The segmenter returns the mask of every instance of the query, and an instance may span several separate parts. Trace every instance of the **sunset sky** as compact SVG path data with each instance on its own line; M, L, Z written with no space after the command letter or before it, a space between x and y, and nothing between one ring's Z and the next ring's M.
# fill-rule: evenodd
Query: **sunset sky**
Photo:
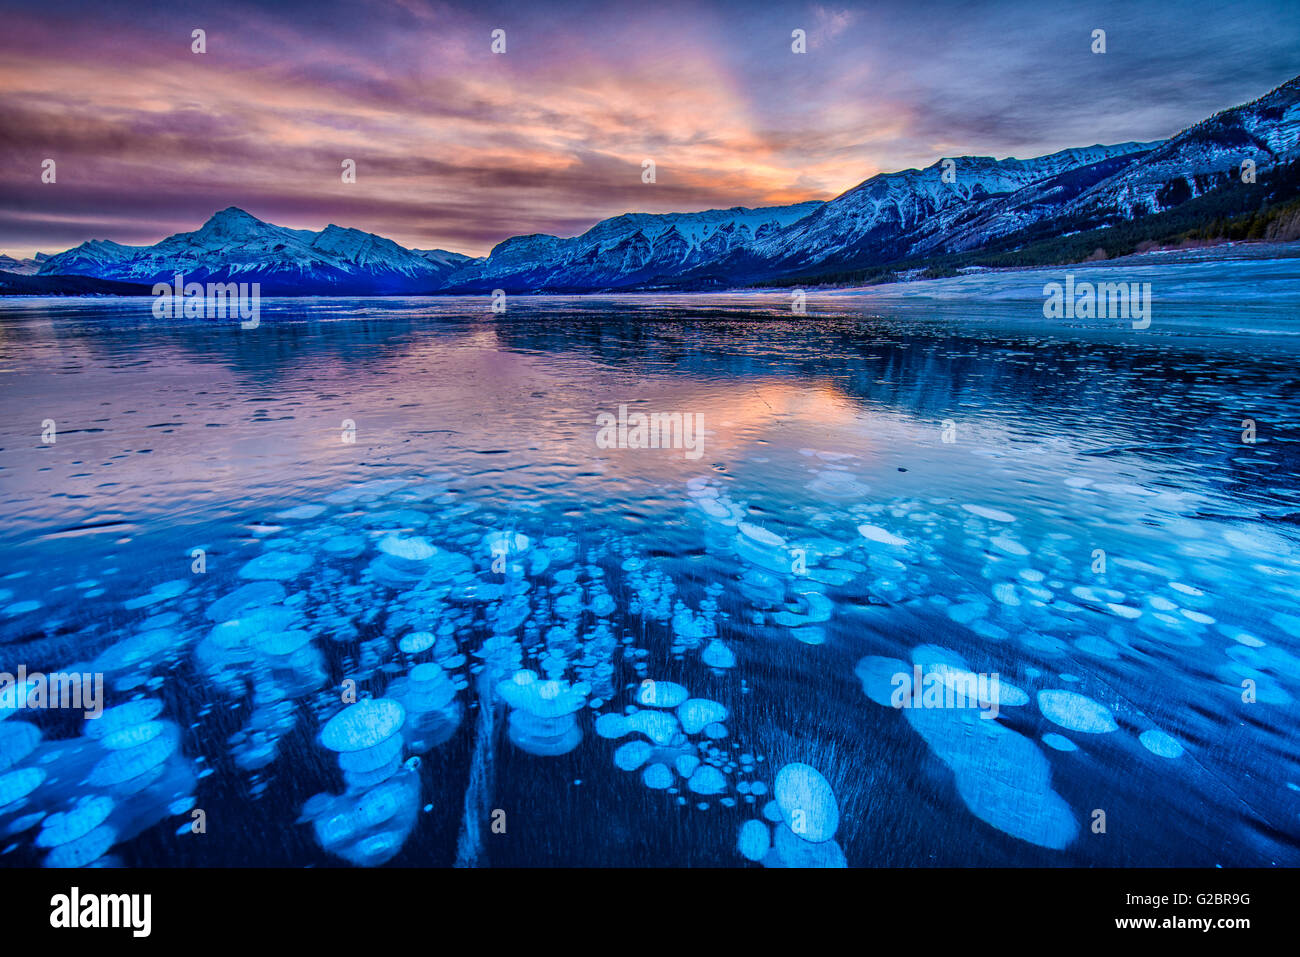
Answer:
M961 154L1028 157L1071 146L1166 137L1218 110L1255 98L1300 72L1300 3L925 3L518 2L285 2L254 4L4 2L0 0L0 251L19 257L61 250L93 237L145 244L198 226L216 210L235 204L263 219L291 227L355 226L418 248L440 247L479 256L508 236L534 232L574 235L609 215L779 204L832 197L873 175ZM807 30L808 53L791 53L791 30ZM1090 33L1106 29L1108 53L1092 54ZM191 53L193 29L207 30L207 54ZM57 161L57 183L40 183L43 159ZM357 161L357 183L340 182L345 157ZM490 33L504 28L508 51L493 55ZM645 158L657 164L657 184L640 181Z

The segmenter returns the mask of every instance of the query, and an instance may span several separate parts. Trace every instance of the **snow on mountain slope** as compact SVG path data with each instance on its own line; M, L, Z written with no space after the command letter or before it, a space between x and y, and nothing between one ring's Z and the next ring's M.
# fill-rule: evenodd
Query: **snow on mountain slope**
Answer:
M424 275L432 263L427 258L390 240L352 228L345 228L330 224L310 241L310 248L316 252L341 262L365 268L394 271L406 275Z
M19 259L0 253L0 271L21 275L33 275L38 271L43 260L42 254L37 254L39 258L31 259Z
M91 240L64 252L48 257L37 272L41 274L64 274L97 276L103 278L108 270L129 259L145 247L129 246L106 240Z
M1300 76L1250 103L1224 110L1176 135L1132 167L1101 182L1061 208L1061 216L1089 217L1102 224L1167 209L1240 178L1242 160L1254 160L1257 174L1300 157Z
M384 238L363 231L331 225L319 232L293 229L266 223L233 206L215 214L197 231L175 234L152 246L138 248L95 240L46 260L39 274L95 275L101 278L148 283L170 281L177 272L197 281L220 279L269 282L277 289L291 290L315 284L350 288L399 291L408 288L436 290L449 268Z
M1045 180L1033 183L1013 193L965 211L956 217L940 215L910 234L907 256L916 256L928 253L959 252L982 248L990 242L1058 216L1062 206L1098 183L1140 161L1158 144L1133 144L1137 149L1055 175Z
M438 267L443 267L449 270L457 269L474 262L482 261L482 257L476 258L463 254L440 249L430 249L426 250L412 249L411 251Z
M818 264L855 261L872 254L884 261L906 255L926 237L940 234L962 218L988 209L996 200L1065 173L1149 148L1153 144L1127 143L1069 149L1027 160L971 156L952 157L953 182L944 182L945 163L942 159L929 167L877 175L827 203L804 220L752 245L752 256L781 268L796 268Z
M698 265L715 260L808 216L822 205L819 201L788 206L752 209L740 207L681 214L630 213L603 220L579 236L566 239L543 234L514 237L496 246L485 260L453 274L448 281L454 288L485 289L497 286L512 291L550 289L609 288L642 282L666 274L677 274Z

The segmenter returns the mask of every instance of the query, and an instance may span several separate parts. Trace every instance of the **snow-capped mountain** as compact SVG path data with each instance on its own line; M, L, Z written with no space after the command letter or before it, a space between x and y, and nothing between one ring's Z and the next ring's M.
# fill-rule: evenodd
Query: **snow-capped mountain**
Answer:
M737 278L787 276L888 263L935 254L975 250L1034 227L1073 231L1107 226L1168 209L1239 180L1242 160L1253 159L1257 176L1300 158L1300 77L1248 104L1225 110L1166 141L1071 149L1029 160L954 157L947 183L942 159L930 168L878 175L822 206L815 214L737 253L719 267L727 274Z
M1253 160L1257 177L1279 169L1289 177L1300 157L1300 80L1299 76L1249 104L1225 110L1165 141L1068 149L1031 159L960 156L941 159L928 167L876 175L830 201L776 207L661 214L631 213L603 220L579 236L523 235L504 240L483 259L446 251L408 249L377 235L332 225L318 232L274 226L233 207L218 213L195 232L174 235L153 246L134 247L96 239L41 262L38 276L89 276L105 280L151 284L170 280L178 271L197 281L232 279L262 282L264 294L484 292L498 287L511 292L579 292L611 289L696 288L771 279L788 280L988 248L1020 248L1032 239L1104 227L1173 208L1212 191L1240 183L1242 160Z
M319 232L286 228L267 223L234 206L216 213L197 231L173 235L152 246L135 247L94 240L50 258L41 266L40 275L91 275L106 279L143 283L168 282L179 272L189 281L260 281L264 295L320 290L370 294L428 292L440 289L447 274L469 258L437 251L445 261L406 248L380 236L331 224Z
M37 253L33 259L19 259L0 253L0 271L21 275L34 275L48 256L42 253Z
M449 269L457 269L473 263L482 261L482 257L474 258L463 254L440 249L430 249L426 250L412 249L411 251L437 266Z
M987 201L962 211L955 217L936 217L935 221L918 229L908 247L908 256L944 252L961 252L980 249L990 242L1051 220L1059 215L1062 206L1096 185L1139 161L1161 143L1151 144L1129 144L1135 149L1059 173L1046 179L1029 184L1008 195L992 197Z
M678 275L705 264L716 262L734 251L763 240L816 211L822 203L808 202L789 206L752 209L742 207L683 214L625 214L602 221L583 234L567 239L542 234L514 237L496 246L487 258L449 276L449 286L466 290L500 288L510 291L550 290L555 291L627 287L668 275Z
M44 262L38 271L48 274L84 275L104 278L109 271L135 254L141 248L124 245L106 240L91 240L62 253L51 256Z
M1240 181L1242 162L1252 159L1257 175L1300 156L1300 76L1249 104L1224 110L1176 135L1151 152L1144 160L1102 181L1061 207L1062 216L1086 216L1105 224L1167 209L1228 183Z
M861 261L866 258L884 262L937 246L948 231L1016 192L1061 175L1120 157L1135 158L1155 144L1127 143L1115 145L1070 149L1028 160L971 156L951 157L924 168L877 175L827 203L803 221L752 244L746 253L774 271Z
M1032 185L979 212L937 237L933 244L919 243L913 251L963 251L982 248L987 243L1039 223L1058 222L1070 229L1106 227L1140 216L1166 211L1221 187L1241 182L1243 160L1253 160L1257 177L1300 158L1300 81L1298 77L1251 103L1223 111L1163 142L1140 145L1142 152L1120 156Z

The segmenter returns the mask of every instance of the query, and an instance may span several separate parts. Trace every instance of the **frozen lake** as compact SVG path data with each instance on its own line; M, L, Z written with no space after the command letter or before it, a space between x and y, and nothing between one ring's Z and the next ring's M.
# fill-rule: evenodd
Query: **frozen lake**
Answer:
M153 320L148 300L0 299L0 672L102 674L104 716L22 706L11 684L0 718L0 862L150 865L837 865L1300 865L1300 393L1300 260L1050 269L808 295L806 315L791 315L789 293L662 297L512 298L501 316L484 299L263 300L261 324ZM1103 272L1152 285L1152 323L1043 319L1043 283ZM697 447L638 448L598 441L598 417L621 409L701 422ZM940 690L985 678L978 707L893 705L900 675Z

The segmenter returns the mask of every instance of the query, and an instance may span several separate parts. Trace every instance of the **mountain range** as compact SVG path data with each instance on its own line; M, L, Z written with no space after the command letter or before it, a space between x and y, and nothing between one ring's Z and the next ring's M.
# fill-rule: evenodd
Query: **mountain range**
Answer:
M44 261L50 258L48 254L37 253L34 258L20 260L0 253L0 271L3 271L20 275L33 275L39 270Z
M1031 159L966 156L945 158L928 167L876 175L832 200L774 207L663 214L630 213L602 221L575 238L536 234L508 238L479 259L439 249L409 249L378 235L332 224L317 232L271 225L234 206L216 213L196 231L173 235L152 246L131 246L95 239L64 252L22 261L0 256L0 292L57 292L66 278L68 292L84 292L98 280L112 293L171 280L178 271L189 281L260 281L263 295L361 295L506 292L519 293L710 288L808 280L894 264L913 264L992 248L1015 249L1046 237L1068 235L1143 221L1221 192L1246 213L1261 207L1269 175L1293 172L1300 157L1300 80L1299 76L1251 103L1224 110L1167 140L1068 149ZM1253 161L1257 194L1243 180L1242 163Z

